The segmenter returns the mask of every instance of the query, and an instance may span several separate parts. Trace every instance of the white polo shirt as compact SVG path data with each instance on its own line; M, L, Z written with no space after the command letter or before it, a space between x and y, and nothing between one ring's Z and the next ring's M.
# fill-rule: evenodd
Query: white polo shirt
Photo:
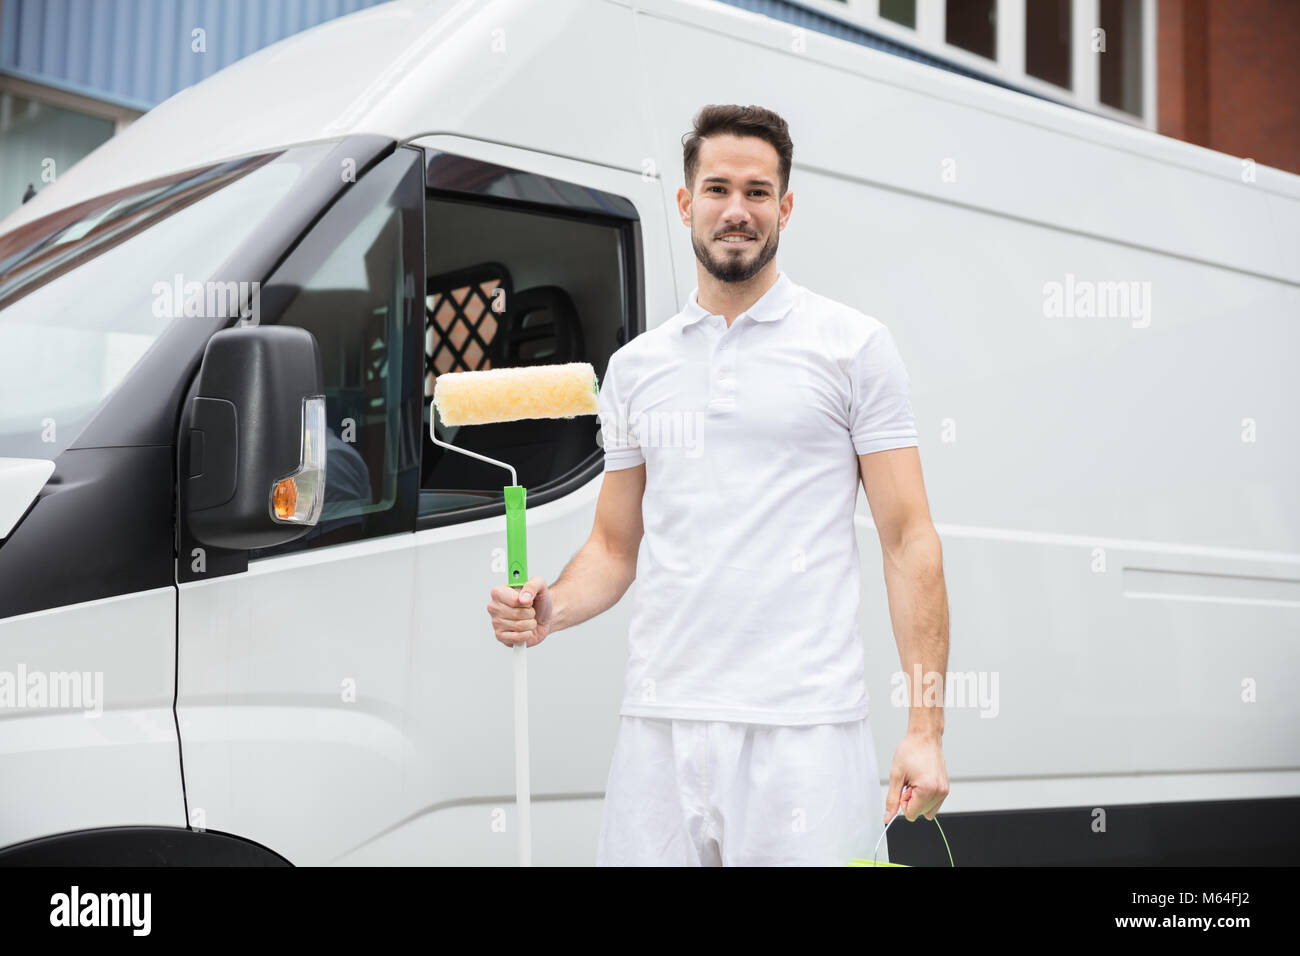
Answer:
M696 287L677 316L628 342L612 356L597 397L606 471L646 464L646 487L621 715L789 725L849 721L869 715L860 624L860 562L853 520L859 479L857 454L918 445L905 368L888 329L874 318L803 288L781 273L773 286L730 326L698 305Z

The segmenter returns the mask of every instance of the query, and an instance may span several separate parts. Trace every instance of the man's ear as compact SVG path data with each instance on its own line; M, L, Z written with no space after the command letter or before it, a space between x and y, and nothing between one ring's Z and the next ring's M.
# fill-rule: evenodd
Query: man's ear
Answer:
M679 187L677 194L677 203L680 215L684 224L690 225L691 215L691 206L692 196L689 190L684 187Z

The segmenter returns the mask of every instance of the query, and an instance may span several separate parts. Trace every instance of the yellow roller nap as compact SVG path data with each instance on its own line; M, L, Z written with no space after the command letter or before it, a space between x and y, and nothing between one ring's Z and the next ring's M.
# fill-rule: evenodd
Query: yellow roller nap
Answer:
M449 426L493 423L529 419L570 418L598 413L597 398L598 386L593 366L589 363L570 363L557 365L532 366L437 374L433 400L442 423Z

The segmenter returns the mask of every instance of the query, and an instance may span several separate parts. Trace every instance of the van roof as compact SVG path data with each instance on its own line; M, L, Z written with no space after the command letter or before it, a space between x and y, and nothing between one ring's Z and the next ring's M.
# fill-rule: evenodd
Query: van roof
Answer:
M659 156L659 147L678 147L652 126L653 105L644 101L653 88L636 56L645 31L692 27L789 53L791 24L712 0L555 0L393 0L324 23L263 48L166 100L85 158L0 222L0 233L96 195L208 163L300 143L364 133L402 140L437 131L558 154L640 173L648 157L676 163L681 155ZM831 36L810 33L818 61L955 105L963 105L1181 167L1180 172L1235 178L1237 159L1076 109L1001 88ZM1300 177L1260 166L1258 189L1300 199ZM664 71L680 72L684 64L667 62Z
M426 131L476 132L482 126L528 143L527 116L554 124L556 111L570 120L564 103L531 104L531 110L505 111L515 91L501 98L502 82L522 72L508 54L544 45L551 58L552 34L571 21L557 4L547 4L548 22L528 13L530 0L394 0L333 19L264 47L167 99L99 147L0 223L0 232L94 196L188 168L295 144L366 132L401 139ZM609 55L610 65L591 63L605 74L601 83L586 86L580 112L607 120L628 103ZM583 16L588 21L607 8L611 20L629 20L624 6L604 1ZM602 160L609 160L622 138L599 136L589 146L604 145ZM545 93L526 81L522 89ZM485 122L483 112L496 112Z

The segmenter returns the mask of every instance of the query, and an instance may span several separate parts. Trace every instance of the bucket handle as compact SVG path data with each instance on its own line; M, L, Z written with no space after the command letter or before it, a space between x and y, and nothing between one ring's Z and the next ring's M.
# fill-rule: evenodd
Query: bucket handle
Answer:
M884 838L889 826L902 815L902 807L908 789L915 789L905 785L900 795L900 801L895 813L885 825L873 851L872 866L879 866L878 855L880 843ZM936 815L934 821L939 830L949 857L950 867L955 867L950 848Z

